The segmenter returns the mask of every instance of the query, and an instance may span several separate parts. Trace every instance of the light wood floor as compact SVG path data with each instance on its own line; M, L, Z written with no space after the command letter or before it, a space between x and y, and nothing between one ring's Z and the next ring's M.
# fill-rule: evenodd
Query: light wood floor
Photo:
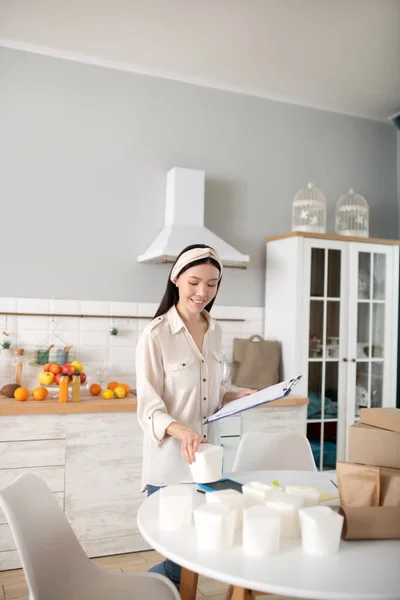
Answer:
M91 559L98 565L107 570L126 572L145 572L152 566L162 561L163 557L155 551L148 551ZM0 571L0 600L28 600L28 590L23 571L21 569L9 571ZM227 589L227 585L205 577L199 576L197 596L197 600L223 600ZM283 597L270 595L261 597L259 599L278 600L283 600ZM291 600L287 598L284 600Z

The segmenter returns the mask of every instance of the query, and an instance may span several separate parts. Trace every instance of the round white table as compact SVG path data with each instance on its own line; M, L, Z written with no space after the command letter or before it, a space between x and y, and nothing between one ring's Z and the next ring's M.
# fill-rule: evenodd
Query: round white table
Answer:
M158 492L145 499L138 511L138 527L145 540L161 554L182 566L181 595L183 600L194 600L196 593L197 573L234 586L234 598L250 598L250 590L294 597L323 600L400 600L400 540L341 541L338 554L326 557L312 557L303 553L300 540L283 540L278 554L261 559L245 556L241 546L241 532L237 534L234 546L223 553L202 551L197 546L196 533L193 525L180 531L168 532L161 530L158 525ZM282 485L311 485L324 492L337 495L337 490L330 480L336 481L335 473L292 471L258 471L226 475L241 482L260 481L270 484L276 479ZM205 495L194 491L195 507L205 501ZM332 506L338 505L338 500L323 503Z

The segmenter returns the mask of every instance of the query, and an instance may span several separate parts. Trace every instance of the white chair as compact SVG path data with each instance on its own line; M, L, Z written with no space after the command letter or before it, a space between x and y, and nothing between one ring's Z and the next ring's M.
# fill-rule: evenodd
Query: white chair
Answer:
M30 600L166 600L180 600L180 596L174 585L166 578L160 575L151 573L119 573L109 572L92 563L83 550L57 501L45 483L38 477L32 474L24 474L17 478L11 485L0 491L0 501L12 531L28 584Z
M309 441L303 434L297 432L279 433L273 434L269 433L253 432L250 431L244 434L240 442L235 459L232 471L266 470L298 470L315 471L317 470Z

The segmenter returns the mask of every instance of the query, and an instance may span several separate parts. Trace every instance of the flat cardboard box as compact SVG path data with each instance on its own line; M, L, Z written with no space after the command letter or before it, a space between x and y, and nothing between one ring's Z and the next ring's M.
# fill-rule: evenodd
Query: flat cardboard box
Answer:
M352 462L391 468L400 469L400 433L386 430L368 425L360 422L353 424L349 429L348 458L349 462Z
M365 424L400 433L400 409L396 408L362 408L360 411L360 421Z
M344 520L342 534L342 538L346 540L377 539L400 539L400 509L397 507L340 507L339 512L344 516Z

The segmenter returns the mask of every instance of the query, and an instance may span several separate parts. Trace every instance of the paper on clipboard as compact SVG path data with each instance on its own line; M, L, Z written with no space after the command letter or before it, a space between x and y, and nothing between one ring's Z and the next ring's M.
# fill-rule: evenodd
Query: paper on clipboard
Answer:
M208 424L218 420L224 418L237 414L260 405L268 403L285 397L290 394L302 377L301 375L294 378L277 384L263 389L259 391L239 399L228 403L205 421L204 424Z

